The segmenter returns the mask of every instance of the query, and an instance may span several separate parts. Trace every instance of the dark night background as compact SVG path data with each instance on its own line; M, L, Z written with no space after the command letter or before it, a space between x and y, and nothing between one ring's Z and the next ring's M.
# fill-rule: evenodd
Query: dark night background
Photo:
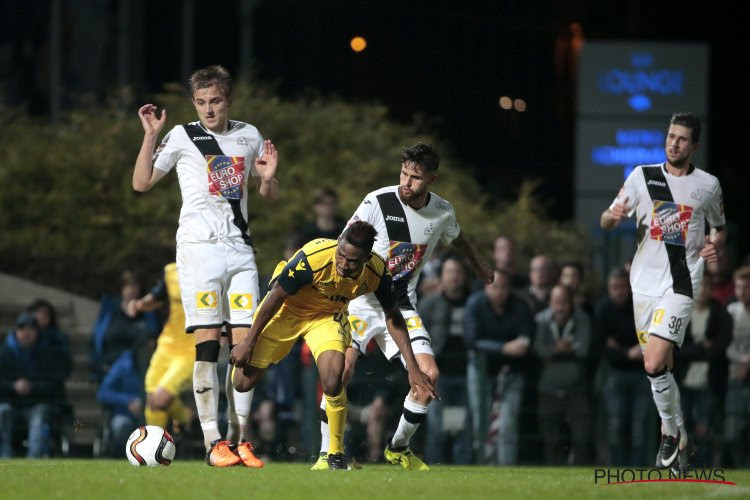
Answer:
M541 180L540 192L553 218L564 221L573 217L575 124L575 73L569 50L573 32L580 28L584 40L685 41L710 44L709 136L709 169L722 181L728 218L739 229L729 236L735 259L750 254L749 228L743 198L750 180L743 164L743 146L750 138L750 122L740 113L744 107L738 99L747 86L742 77L750 65L737 45L743 29L741 16L715 2L583 1L464 1L324 0L316 2L251 0L252 75L261 81L274 83L283 97L317 93L385 103L396 120L408 121L418 114L454 148L449 153L467 165L498 201L512 198L524 177ZM133 87L138 102L160 89L164 82L184 81L185 69L220 63L236 73L241 69L241 0L214 0L210 2L81 0L62 3L62 108L66 111L82 103L101 102L121 82ZM49 65L50 1L24 2L1 0L0 10L0 100L11 106L22 106L40 117L50 114ZM497 101L501 95L524 98L529 109L524 113L501 110ZM195 18L186 22L193 29L192 48L186 56L182 38L185 7L193 5ZM348 42L355 34L366 38L369 46L363 53L353 53Z

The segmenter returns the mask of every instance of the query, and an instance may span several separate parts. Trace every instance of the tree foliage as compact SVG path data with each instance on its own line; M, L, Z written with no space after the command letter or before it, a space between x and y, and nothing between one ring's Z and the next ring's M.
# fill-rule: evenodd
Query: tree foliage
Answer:
M139 104L132 103L124 115L115 105L70 112L63 124L53 125L13 112L0 139L3 162L0 166L0 231L0 270L91 295L116 286L116 278L124 267L140 267L153 277L167 261L174 259L175 234L181 201L176 176L172 172L148 193L135 193L131 184L133 165L142 141L142 129L136 113ZM568 257L583 255L585 246L579 234L566 225L549 221L531 183L519 187L519 197L515 202L499 204L490 200L464 164L418 120L402 125L389 119L387 108L375 103L351 103L335 97L310 96L296 99L281 99L269 88L258 85L238 85L230 117L252 123L278 146L280 157L278 173L282 195L275 203L265 203L253 188L249 199L250 225L256 244L261 274L269 272L282 254L283 245L292 230L311 220L312 193L321 186L332 186L339 192L343 214L347 218L368 191L398 182L400 149L419 140L434 144L444 157L434 190L454 203L461 225L483 255L491 259L492 240L499 234L512 235L524 256L540 251ZM195 120L195 112L184 92L173 86L154 98L154 103L168 110L167 130L176 124Z

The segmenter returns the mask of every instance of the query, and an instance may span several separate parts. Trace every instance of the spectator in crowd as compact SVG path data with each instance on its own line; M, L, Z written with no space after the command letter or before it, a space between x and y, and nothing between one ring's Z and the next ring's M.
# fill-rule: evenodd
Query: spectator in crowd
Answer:
M628 272L623 268L615 268L609 273L607 281L607 296L598 303L595 312L595 338L603 340L603 357L609 368L605 384L604 397L606 401L608 424L607 438L609 447L610 466L645 466L648 462L645 454L647 421L651 400L650 384L643 376L643 357L634 322L633 307Z
M318 189L315 195L313 204L314 220L302 227L298 232L298 239L304 244L318 238L326 238L336 240L342 232L345 226L346 222L339 214L339 200L337 192L328 186Z
M713 280L709 273L704 273L690 323L687 328L684 342L680 350L676 352L679 362L675 364L678 371L677 378L681 386L681 402L684 413L685 424L692 441L691 465L698 467L709 467L713 465L713 440L712 431L716 426L716 409L723 406L728 374L726 350L732 338L732 318L720 302L712 298Z
M494 243L493 259L496 269L509 273L513 289L524 289L529 286L528 279L518 272L517 256L514 242L510 237L501 235L497 237Z
M143 312L132 315L133 311L129 311L128 306L130 302L141 297L141 286L135 274L130 271L124 271L121 277L121 293L119 297L103 295L100 305L100 309L94 327L91 343L91 357L90 361L92 378L95 382L101 382L112 365L125 350L133 347L147 338L156 338L161 328L160 322L155 312Z
M467 352L464 339L464 319L465 305L469 295L467 272L464 263L456 257L451 256L444 260L441 268L440 291L427 296L418 304L418 311L426 328L430 333L437 363L441 370L441 376L438 381L438 390L443 399L434 401L428 408L425 457L427 461L433 463L454 463L467 464L471 463L471 437L468 412L462 430L453 439L450 455L445 453L446 436L443 432L443 415L445 406L468 408L466 389Z
M72 354L68 335L59 328L56 309L49 301L40 298L35 300L28 308L28 312L33 315L39 328L41 337L48 342L50 346L54 346L59 348L64 368L64 377L68 378L72 372L73 366Z
M566 286L573 293L575 305L583 309L583 310L589 317L589 319L593 318L593 304L589 301L584 280L584 268L582 263L575 261L572 261L562 264L559 280L559 284Z
M735 285L732 273L732 268L728 252L722 252L717 255L717 260L706 264L706 271L711 274L713 282L712 291L712 297L717 300L725 307L735 299Z
M726 352L729 360L729 379L725 407L726 418L725 425L725 443L729 446L734 468L744 468L750 466L749 454L750 446L750 438L748 434L750 430L750 378L747 374L750 370L750 266L744 266L734 272L735 294L739 301L729 305L727 309L733 320L733 338Z
M67 376L65 362L62 349L41 336L36 320L29 312L20 313L16 320L15 329L9 333L0 349L0 457L7 458L13 456L14 431L18 421L28 422L28 448L27 457L32 458L41 458L49 454L49 433L51 418L55 405L64 402L64 381Z
M571 462L579 466L592 463L591 430L592 424L588 385L587 361L591 342L591 326L588 314L575 304L573 292L564 285L556 285L550 293L550 307L536 315L536 333L533 347L543 364L538 385L539 399L539 420L544 443L546 465L562 465ZM571 458L566 451L566 436L569 436Z
M493 407L485 449L485 460L503 465L517 464L518 456L519 422L522 397L525 384L525 370L528 364L528 351L534 332L534 319L526 301L512 292L511 277L507 272L495 271L493 283L485 286L484 290L472 294L467 301L464 315L466 344L468 348L487 357L487 373L480 373L478 381L473 376L468 388L473 412L479 413L479 400L483 395L481 388L483 379L487 377L495 381ZM471 370L477 371L473 363L477 358L473 358Z
M553 260L549 257L545 255L537 255L530 261L529 280L529 286L523 295L528 302L533 314L535 314L545 309L549 306L549 294L552 287L557 283L557 274Z
M104 376L97 393L97 398L108 410L109 440L105 443L107 456L114 458L120 457L129 436L132 431L144 423L143 400L145 395L144 382L147 361L144 357L144 353L135 347L123 351Z

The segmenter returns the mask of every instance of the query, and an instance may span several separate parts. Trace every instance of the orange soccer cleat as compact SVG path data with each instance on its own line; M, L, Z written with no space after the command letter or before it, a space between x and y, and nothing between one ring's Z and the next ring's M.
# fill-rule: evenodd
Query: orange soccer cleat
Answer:
M236 452L239 456L243 464L248 467L257 468L261 468L264 466L264 462L255 456L253 446L250 442L244 441L237 444Z
M209 465L219 467L227 467L237 465L242 461L240 457L231 451L228 440L217 441L212 442L211 448L207 454L206 460Z

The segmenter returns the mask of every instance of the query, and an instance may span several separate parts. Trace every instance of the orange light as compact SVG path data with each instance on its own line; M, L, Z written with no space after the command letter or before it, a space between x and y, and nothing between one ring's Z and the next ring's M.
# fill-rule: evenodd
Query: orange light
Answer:
M351 49L355 52L362 52L367 46L367 41L362 36L356 36L351 39L350 44Z
M523 99L519 98L518 98L513 101L513 106L516 111L521 112L525 112L526 110L526 103Z
M512 101L510 97L506 96L503 96L499 98L499 105L502 109L506 110L510 110L512 107Z

